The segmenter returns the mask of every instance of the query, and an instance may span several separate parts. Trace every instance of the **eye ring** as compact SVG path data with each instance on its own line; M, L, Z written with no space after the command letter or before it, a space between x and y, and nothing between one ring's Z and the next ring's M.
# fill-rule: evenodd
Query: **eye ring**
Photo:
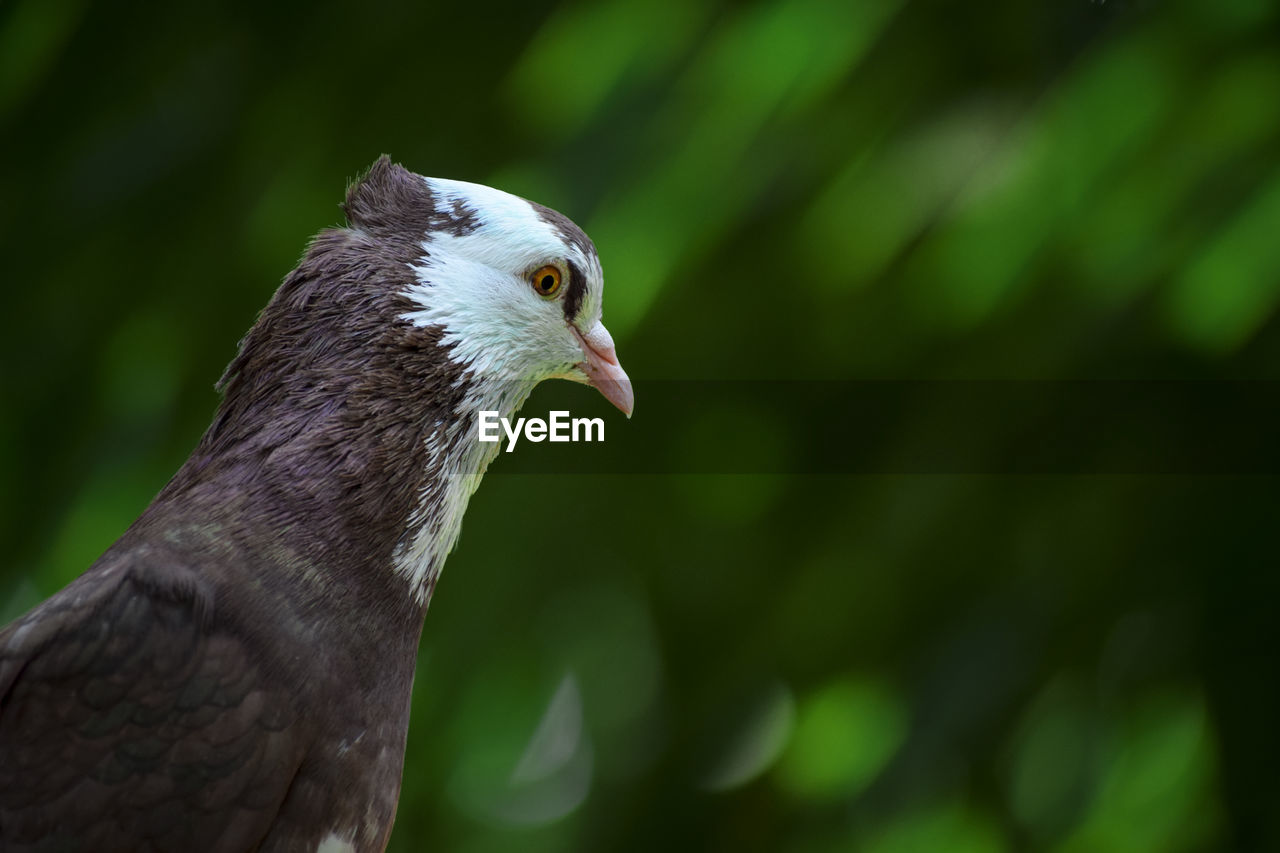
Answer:
M562 272L554 265L549 264L541 267L532 273L529 280L535 292L544 298L549 299L554 298L561 289L562 281Z

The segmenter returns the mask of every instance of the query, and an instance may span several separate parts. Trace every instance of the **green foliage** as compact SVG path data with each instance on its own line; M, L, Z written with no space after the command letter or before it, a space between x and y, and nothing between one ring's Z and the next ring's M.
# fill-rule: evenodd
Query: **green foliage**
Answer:
M798 723L789 747L779 767L780 785L798 796L817 798L856 794L873 781L901 745L907 730L906 711L900 699L882 685L846 678L829 685L801 703Z

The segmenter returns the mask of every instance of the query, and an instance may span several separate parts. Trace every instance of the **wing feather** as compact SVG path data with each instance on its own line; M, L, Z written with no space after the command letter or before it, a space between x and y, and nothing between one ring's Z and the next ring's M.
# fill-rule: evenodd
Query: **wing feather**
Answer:
M123 851L152 849L239 850L253 849L267 833L305 752L293 699L288 690L271 679L260 650L230 623L220 620L211 595L195 579L179 571L145 573L119 566L90 572L0 633L0 849L22 851L85 849Z

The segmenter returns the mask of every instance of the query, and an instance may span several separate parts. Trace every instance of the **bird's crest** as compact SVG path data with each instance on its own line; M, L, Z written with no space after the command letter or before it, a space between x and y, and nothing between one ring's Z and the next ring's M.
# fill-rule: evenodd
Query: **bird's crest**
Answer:
M376 235L409 233L419 235L432 231L444 231L459 237L472 232L479 226L476 212L457 202L447 204L435 198L428 183L420 176L391 161L390 156L383 154L362 177L349 185L343 207L350 226Z

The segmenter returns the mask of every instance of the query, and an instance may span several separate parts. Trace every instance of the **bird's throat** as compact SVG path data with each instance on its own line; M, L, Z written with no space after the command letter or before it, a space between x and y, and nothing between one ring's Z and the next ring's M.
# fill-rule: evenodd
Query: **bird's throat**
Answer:
M499 411L505 418L514 415L537 384L526 380L503 380L487 381L470 376L470 390L449 421L438 423L426 439L428 474L419 493L419 500L405 527L405 535L398 544L393 557L394 569L407 579L418 601L425 606L429 600L446 558L458 540L465 511L487 468L499 451L499 443L479 441L478 423L480 411Z

